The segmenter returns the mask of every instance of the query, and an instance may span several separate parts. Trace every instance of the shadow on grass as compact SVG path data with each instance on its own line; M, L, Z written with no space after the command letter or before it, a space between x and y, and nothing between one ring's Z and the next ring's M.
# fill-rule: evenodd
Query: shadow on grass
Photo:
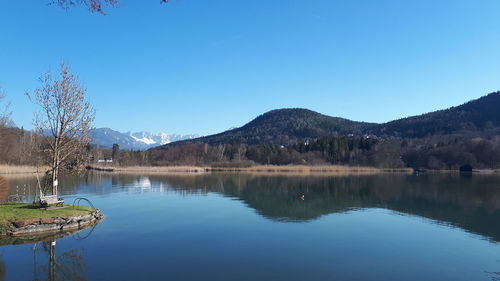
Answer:
M30 204L28 205L20 206L17 208L22 209L38 209L45 210L45 208L39 205L35 204Z
M66 205L62 206L49 205L47 208L47 206L43 206L39 204L35 203L24 203L6 202L8 203L4 203L0 204L0 206L8 206L12 208L13 209L28 209L37 210L37 209L46 211L44 210L62 209L70 207L71 206Z
M0 207L8 208L13 209L19 208L20 209L36 209L40 207L39 205L28 203L9 202L4 202L6 203L0 203Z

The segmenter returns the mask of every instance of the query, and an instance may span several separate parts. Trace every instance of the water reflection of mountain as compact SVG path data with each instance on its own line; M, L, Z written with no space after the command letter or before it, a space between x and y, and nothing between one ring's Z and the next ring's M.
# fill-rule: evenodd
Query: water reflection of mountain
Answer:
M91 173L83 177L67 177L63 179L64 183L61 193L66 195L87 193L105 195L127 188L148 192L162 192L166 190L187 194L214 192L242 201L266 218L279 221L309 221L328 214L342 212L357 208L384 208L412 215L416 215L459 227L471 232L477 233L500 242L500 227L497 222L500 217L500 175L462 177L458 175L427 175L419 176L397 175L354 176L346 177L312 176L264 176L245 174L205 174L193 176L140 176ZM301 194L305 195L305 201L298 199ZM11 187L19 183L11 182Z
M204 175L189 177L182 176L150 177L153 184L161 180L180 192L215 192L241 200L267 218L280 221L305 221L312 220L331 213L343 212L357 208L384 208L404 213L428 218L459 227L471 232L486 236L500 242L500 227L497 222L500 217L500 189L498 176L486 176L462 177L455 175L396 176L328 177L255 176L249 175ZM302 194L306 196L304 202L298 197Z

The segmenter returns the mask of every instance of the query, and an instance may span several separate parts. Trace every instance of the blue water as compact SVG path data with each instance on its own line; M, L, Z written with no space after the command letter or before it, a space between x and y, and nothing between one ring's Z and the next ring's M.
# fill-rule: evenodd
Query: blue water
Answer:
M0 247L0 280L468 280L495 280L500 269L500 176L462 177L455 175L334 177L264 176L218 174L191 176L124 176L101 174L90 174L82 177L69 177L62 180L63 196L68 203L77 197L85 197L105 213L106 218L94 228L55 240L55 261L49 262L50 242L43 242ZM19 193L19 186L33 186L33 179L10 180L10 194ZM33 193L24 191L26 197Z

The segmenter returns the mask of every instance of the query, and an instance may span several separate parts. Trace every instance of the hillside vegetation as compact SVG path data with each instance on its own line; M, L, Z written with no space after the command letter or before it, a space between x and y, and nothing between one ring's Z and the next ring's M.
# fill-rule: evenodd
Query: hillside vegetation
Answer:
M286 109L274 110L261 115L256 118L242 127L214 135L185 142L183 143L197 143L201 142L211 144L240 143L251 144L270 143L288 145L305 139L352 134L350 133L361 134L373 124L353 121L346 119L328 116L306 109L295 108L293 109Z
M346 119L324 115L307 109L298 108L273 110L259 116L244 126L221 133L196 139L172 143L167 146L191 143L224 144L255 144L270 143L282 145L288 145L311 139L336 136L370 136L378 138L398 137L405 138L421 138L439 135L443 136L457 134L461 136L467 135L482 136L489 136L497 134L500 130L500 92L496 92L456 107L392 121L380 124L354 121Z
M397 168L404 167L439 169L456 169L465 164L469 164L476 168L500 169L500 92L496 92L456 107L380 124L353 121L341 118L327 116L310 110L297 108L274 110L259 116L244 126L218 134L192 140L176 142L150 150L150 161L159 165L171 164L196 165L226 165L247 166L255 164L273 164L277 165L300 164L312 165L327 164L360 165Z
M382 137L389 136L415 138L429 137L434 135L463 134L467 135L473 133L478 136L493 132L498 135L500 124L500 92L495 92L481 98L466 103L462 105L443 110L401 119L378 125L368 129L365 133L371 133Z

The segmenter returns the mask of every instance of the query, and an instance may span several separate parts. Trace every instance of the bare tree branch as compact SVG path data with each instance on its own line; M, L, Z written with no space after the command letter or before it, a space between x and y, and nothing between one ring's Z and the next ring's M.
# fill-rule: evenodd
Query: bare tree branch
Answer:
M5 132L8 126L12 126L12 122L10 118L11 114L10 110L10 105L8 102L7 104L2 107L4 108L0 108L0 146L4 146L5 144L6 133ZM5 95L0 85L0 104L2 103L6 96Z
M65 9L68 9L74 6L79 5L83 5L87 7L91 12L95 12L103 14L105 14L104 10L106 6L113 7L117 7L120 1L116 0L53 0L48 4L53 5L57 5ZM160 0L160 3L166 3L170 0Z
M1 107L0 108L0 127L6 127L12 124L10 118L11 114L10 109L10 103L7 103ZM0 87L0 104L5 100L6 96L1 86Z

